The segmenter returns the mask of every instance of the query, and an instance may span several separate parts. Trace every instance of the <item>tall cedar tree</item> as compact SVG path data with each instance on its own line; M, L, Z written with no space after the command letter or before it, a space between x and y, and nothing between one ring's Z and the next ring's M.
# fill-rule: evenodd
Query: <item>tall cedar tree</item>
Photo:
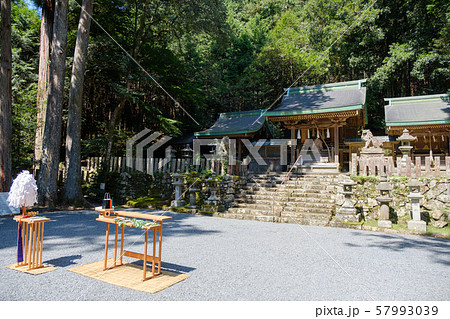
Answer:
M11 0L1 0L1 54L0 87L0 173L0 192L8 192L10 187L12 178L11 173L12 168L11 149L12 115L12 60L11 37Z
M62 112L64 93L64 87L68 18L68 0L57 0L55 3L55 11L52 40L49 90L46 115L46 119L44 125L43 148L38 180L38 198L39 204L52 208L56 205L58 187L57 186L59 165L61 141Z
M81 187L81 136L83 93L83 89L86 60L91 19L93 8L93 0L83 0L79 22L78 30L75 48L69 96L66 144L66 167L67 175L65 180L64 193L65 199L70 203L79 203L83 202L83 195Z
M41 160L42 148L42 142L44 131L44 124L46 116L47 101L49 77L50 73L50 51L52 36L54 9L55 4L53 0L43 0L42 3L41 26L40 36L39 69L37 100L36 102L37 106L37 125L35 139L35 149L34 156L35 164Z

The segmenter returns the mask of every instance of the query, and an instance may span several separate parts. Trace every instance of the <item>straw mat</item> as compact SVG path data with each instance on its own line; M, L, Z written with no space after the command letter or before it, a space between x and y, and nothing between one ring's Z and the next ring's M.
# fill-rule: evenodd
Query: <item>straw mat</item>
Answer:
M50 266L44 264L43 267L35 269L29 270L27 270L28 266L29 265L19 266L21 267L16 267L17 264L10 264L12 265L4 266L7 268L34 275L37 275L49 272L57 269L56 267Z
M104 260L91 263L72 268L67 270L92 278L115 285L149 293L156 293L181 281L190 277L186 274L180 274L167 271L163 271L160 275L142 282L143 276L143 270L141 266L124 262L122 266L109 269L105 271L103 270ZM147 267L150 271L147 271L147 277L151 275L151 265L150 267ZM113 261L112 259L108 259L108 265L111 265Z

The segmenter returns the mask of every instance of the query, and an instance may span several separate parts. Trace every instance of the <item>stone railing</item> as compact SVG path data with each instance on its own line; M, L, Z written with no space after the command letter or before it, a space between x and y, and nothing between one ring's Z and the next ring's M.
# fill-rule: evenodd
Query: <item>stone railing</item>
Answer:
M392 156L386 156L382 155L374 157L359 156L354 152L351 157L350 170L351 175L374 176L379 176L383 172L389 177L394 175L398 176L417 177L450 177L450 156L436 156L432 157L428 156L424 157L420 156L415 156L413 160L410 156L393 158Z

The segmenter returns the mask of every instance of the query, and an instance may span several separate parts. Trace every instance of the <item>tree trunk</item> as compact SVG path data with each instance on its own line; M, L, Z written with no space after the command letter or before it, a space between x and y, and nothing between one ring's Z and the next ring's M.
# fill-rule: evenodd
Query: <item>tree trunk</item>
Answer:
M12 61L11 38L11 0L1 0L1 53L0 88L0 173L0 192L8 192L11 185L12 178L11 147L12 125L12 112L11 108L12 104L12 88L11 84L12 76Z
M44 131L44 124L46 115L47 103L48 88L50 68L50 50L53 26L54 4L54 0L44 0L42 4L41 26L40 35L40 43L39 76L38 81L37 104L37 125L35 139L35 152L34 161L36 164L40 162L42 153L42 142Z
M68 0L56 0L51 51L50 79L49 86L46 116L44 125L43 148L39 174L38 179L38 197L39 203L53 208L56 202L57 196L57 187L60 152L61 140L62 110L64 94L65 67L67 35L68 15Z
M81 185L81 131L83 87L90 26L93 9L93 0L83 0L78 29L74 57L70 88L69 97L66 145L66 169L67 173L64 190L64 196L68 202L72 204L81 203L84 201Z
M121 113L124 107L127 100L125 96L114 110L113 114L112 114L108 128L107 143L107 148L105 156L104 166L106 170L107 171L109 167L110 163L111 156L113 143L114 133L115 128L120 119Z

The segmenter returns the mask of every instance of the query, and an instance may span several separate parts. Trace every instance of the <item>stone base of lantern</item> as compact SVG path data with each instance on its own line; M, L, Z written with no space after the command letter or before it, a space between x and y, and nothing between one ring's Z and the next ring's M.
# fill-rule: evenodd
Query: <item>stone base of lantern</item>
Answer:
M421 220L410 220L412 221L408 221L408 229L413 230L421 231L426 232L426 222Z
M331 222L331 226L336 227L350 228L357 229L362 229L361 216L361 214L357 214L355 209L342 209L342 208L336 213L334 221Z
M182 200L173 200L171 203L171 207L182 207L186 205L186 203Z
M385 228L392 228L392 222L389 220L378 220L378 227Z
M361 221L361 215L359 214L349 214L337 213L335 217L335 221L340 222L353 223L357 223Z
M224 210L224 206L219 204L217 205L213 205L205 204L207 205L203 205L202 208L203 211L214 212L223 212Z

